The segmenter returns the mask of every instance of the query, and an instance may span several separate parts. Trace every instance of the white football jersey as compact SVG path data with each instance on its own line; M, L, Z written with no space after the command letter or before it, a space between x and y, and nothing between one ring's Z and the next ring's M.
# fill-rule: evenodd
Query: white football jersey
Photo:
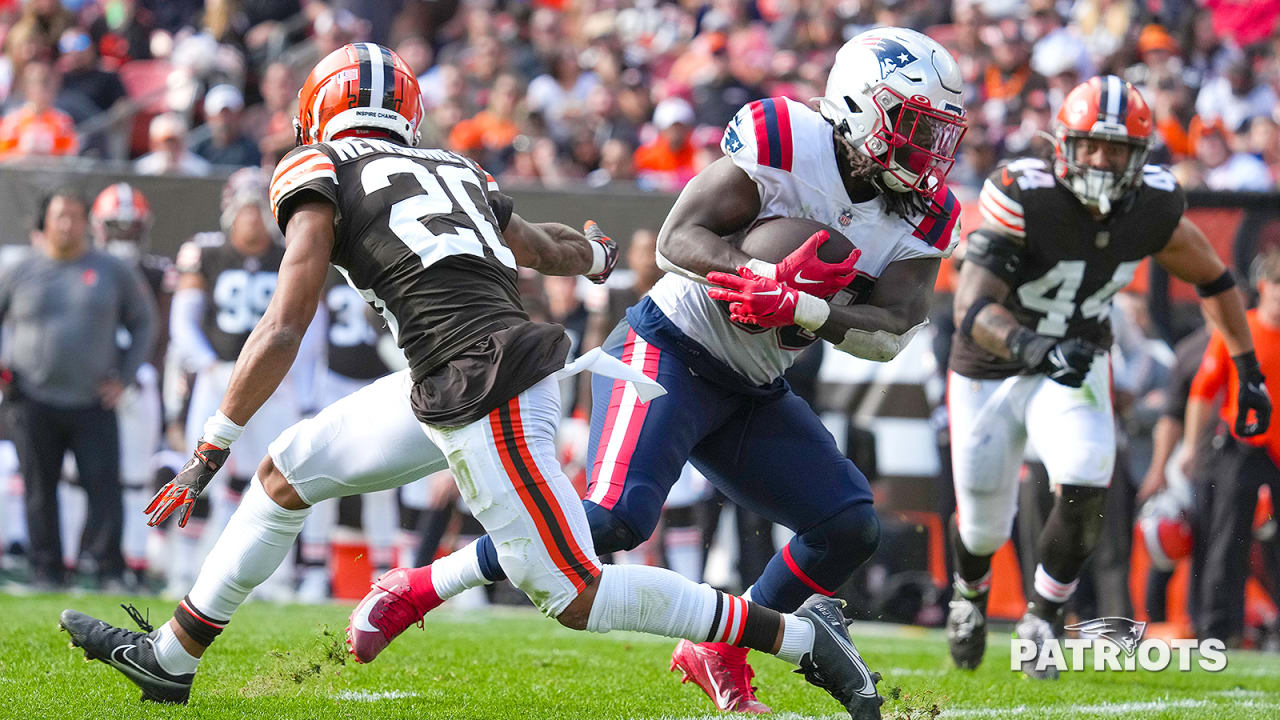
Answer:
M798 102L778 97L751 102L737 113L726 130L721 143L722 150L757 183L762 201L758 221L777 217L808 218L842 232L862 253L856 265L858 277L832 301L836 303L866 302L881 271L895 260L949 256L959 237L960 206L953 193L945 188L934 196L936 216L905 220L887 211L880 196L858 204L850 200L838 168L832 127L819 113ZM706 286L670 272L648 293L661 310L682 331L754 384L765 385L780 376L793 362L799 351L816 340L813 334L797 326L765 330L732 323L723 305L709 298Z

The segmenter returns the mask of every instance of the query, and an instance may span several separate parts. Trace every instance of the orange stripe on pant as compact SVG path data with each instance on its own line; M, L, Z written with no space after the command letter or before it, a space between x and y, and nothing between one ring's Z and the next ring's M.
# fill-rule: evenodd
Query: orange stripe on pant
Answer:
M537 486L524 482L520 472L521 468L545 484L534 464L532 469L525 466L523 457L512 455L507 445L508 441L519 448L524 442L522 434L516 430L515 419L519 417L519 406L517 398L513 398L507 405L494 410L489 415L495 448L505 470L525 509L538 531L541 542L557 567L579 592L586 586L588 577L597 577L600 571L598 566L585 567L579 563L570 561L561 549L561 544L576 548L572 533L559 510L554 494L549 498ZM512 431L509 437L502 428L502 416L506 412L512 419ZM539 499L553 510L551 518L539 505L532 494L538 492Z

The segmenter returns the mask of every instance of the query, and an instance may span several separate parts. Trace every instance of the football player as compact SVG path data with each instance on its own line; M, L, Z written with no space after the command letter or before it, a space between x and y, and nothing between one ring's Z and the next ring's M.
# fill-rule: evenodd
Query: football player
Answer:
M152 479L152 456L160 447L163 420L157 364L159 356L139 367L135 381L129 384L116 407L120 439L120 474L125 508L122 541L128 584L139 589L145 587L147 568L147 532L145 520L129 508L135 508L145 502ZM157 352L162 354L167 342L167 313L178 275L169 257L149 252L149 236L153 218L149 204L141 191L122 181L100 191L89 212L95 245L137 268L144 278L155 299L160 319L156 342ZM122 328L119 339L124 347L132 341Z
M876 549L880 532L867 479L841 451L816 414L780 378L802 349L821 338L850 354L878 361L892 359L924 323L940 259L950 252L960 207L944 183L966 123L961 103L962 78L954 59L935 41L910 29L878 28L854 37L838 52L824 95L812 107L780 97L753 102L739 111L722 137L723 156L697 175L682 192L658 235L657 256L667 274L632 308L604 344L605 351L662 382L669 394L646 403L624 384L595 378L589 455L593 461L585 507L598 553L635 548L653 532L664 500L688 460L736 503L796 531L745 595L753 602L780 612L792 612L814 593L831 596ZM356 655L365 661L420 617L400 605L429 609L463 588L457 568L481 566L487 582L498 578L493 541L481 538L478 560L461 551L430 566L421 587L394 576L378 583L366 600L387 608L374 634L352 626ZM770 710L754 696L746 650L720 642L681 642L675 648L672 664L704 690L720 710L760 713ZM825 230L777 265L751 258L729 240L771 217L805 217L847 232L857 249L843 264L824 264L815 255Z
M416 148L422 111L416 76L394 52L370 42L336 49L315 67L299 94L298 147L280 161L271 186L272 205L287 240L278 290L241 352L219 410L207 421L192 460L149 504L153 524L178 511L185 522L193 501L228 458L230 446L288 372L319 303L330 261L386 319L409 363L408 371L372 383L296 426L276 441L189 594L164 626L146 634L119 629L73 610L63 611L61 624L88 656L109 663L141 687L145 698L185 702L200 658L250 590L267 577L289 551L312 504L331 497L403 484L448 465L467 505L495 539L497 563L543 612L574 629L627 629L700 640L707 638L768 651L800 667L809 681L825 689L857 718L879 718L880 698L846 631L838 604L825 597L786 615L654 567L600 565L581 502L554 458L560 394L556 375L564 366L568 340L561 327L531 322L519 303L516 266L604 281L617 257L617 247L591 222L585 235L558 223L531 224L512 211L512 203L476 163L453 152ZM598 353L590 362L660 392L657 384ZM357 614L356 624L378 621L378 612L423 612L410 604Z
M346 283L337 271L331 271L315 322L323 327L327 347L323 363L318 364L310 408L325 407L390 373L391 369L379 353L379 343L388 330L380 318L370 323L371 309L356 290ZM337 522L338 499L316 505L304 525L300 538L301 581L297 595L300 602L320 602L330 596L330 555L332 535ZM361 526L368 546L370 563L378 576L394 566L395 534L400 522L397 488L363 494L361 498Z
M983 656L986 634L985 616L992 554L1008 539L1015 514L1018 470L1028 441L1046 466L1054 492L1053 506L1039 539L1034 589L1015 634L1042 647L1055 633L1062 607L1075 590L1080 568L1096 544L1116 453L1107 348L1112 344L1108 318L1113 295L1131 281L1139 264L1149 256L1175 276L1196 286L1205 312L1222 333L1242 379L1238 431L1247 436L1265 431L1271 408L1246 321L1243 301L1230 274L1198 228L1183 216L1186 205L1183 191L1169 171L1145 163L1154 136L1151 112L1137 89L1114 75L1083 82L1066 96L1055 122L1056 155L1052 163L1022 158L1000 167L985 181L979 198L983 225L971 234L953 308L957 327L951 352L948 398L957 510L952 532L956 572L954 596L946 624L951 656L960 668L976 668ZM1022 665L1028 676L1056 678L1056 668L1039 666L1039 653Z
M221 232L199 233L179 249L176 262L180 274L169 317L173 352L184 369L195 374L186 421L186 438L192 446L200 439L204 420L213 414L228 387L234 363L273 297L284 252L269 208L265 173L256 168L245 168L234 173L224 186L221 203ZM246 450L243 462L231 461L221 475L227 482L211 494L208 522L174 534L177 541L169 570L169 594L180 595L190 584L195 570L239 502L255 469L249 459L265 455L268 443L301 417L301 398L308 394L316 356L322 349L321 339L313 334L303 346L304 359L293 374L267 400L248 425L242 443Z

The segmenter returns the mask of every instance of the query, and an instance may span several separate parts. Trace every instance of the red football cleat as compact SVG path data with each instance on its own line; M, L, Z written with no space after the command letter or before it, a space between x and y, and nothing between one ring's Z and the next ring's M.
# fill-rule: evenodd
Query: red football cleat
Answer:
M400 634L414 624L422 625L425 614L442 603L431 582L431 567L418 569L396 568L389 571L374 582L369 593L357 604L349 618L346 643L349 652L358 663L369 663Z
M683 672L682 683L692 681L708 695L718 710L754 714L766 714L772 712L771 708L757 700L751 682L755 672L745 660L746 650L729 647L727 653L721 643L695 644L682 638L673 651L671 667L672 672L678 668Z

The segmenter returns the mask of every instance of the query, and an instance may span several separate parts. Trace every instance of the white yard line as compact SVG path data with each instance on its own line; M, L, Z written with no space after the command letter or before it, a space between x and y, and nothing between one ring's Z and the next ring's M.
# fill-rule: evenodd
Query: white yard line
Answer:
M399 699L420 697L420 694L416 692L396 691L344 691L334 696L339 700L363 702L378 702L378 701Z
M1166 711L1172 709L1201 707L1210 705L1209 701L1189 699L1138 702L1032 706L1022 705L1006 708L950 708L943 711L942 718L959 718L1048 717L1064 715L1075 715L1084 713L1125 716Z

